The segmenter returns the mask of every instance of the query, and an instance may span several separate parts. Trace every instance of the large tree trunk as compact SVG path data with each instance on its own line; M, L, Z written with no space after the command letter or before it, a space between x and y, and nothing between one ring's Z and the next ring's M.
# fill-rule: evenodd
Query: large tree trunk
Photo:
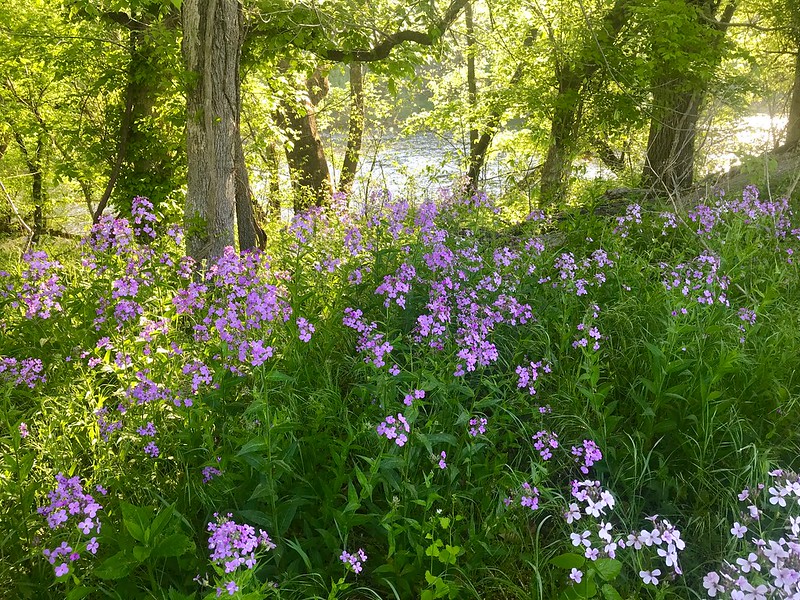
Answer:
M542 168L541 179L541 202L546 205L555 205L561 203L567 194L572 165L577 147L581 116L581 91L584 81L573 73L570 69L566 69L560 78L558 95L556 99L551 126L551 133L546 158Z
M700 109L707 93L710 67L718 65L722 58L721 51L725 33L735 10L736 2L732 0L727 4L718 21L714 13L719 7L719 3L708 0L692 0L698 8L698 18L703 27L707 28L710 59L701 69L691 64L678 71L670 64L663 64L661 73L653 83L653 105L646 157L642 173L642 187L670 195L679 195L692 187L694 175L695 141Z
M800 49L798 49L795 61L795 69L794 78L791 101L786 133L786 139L781 149L788 150L796 148L800 142Z
M542 169L540 190L542 203L546 205L558 204L564 200L569 189L569 181L573 162L578 149L582 115L582 96L588 83L601 67L602 63L597 58L597 50L611 46L630 17L629 0L615 0L614 4L603 17L602 24L581 50L578 62L557 65L557 73L558 93L554 104L551 131L546 157Z
M470 120L469 141L469 154L471 159L475 156L475 150L479 140L479 130L474 126L475 111L477 107L477 83L475 54L476 50L472 4L471 0L465 5L465 17L467 48L467 77L468 99L469 108L472 113ZM478 177L480 170L484 161L482 160L475 178L472 177L473 171L473 164L471 160L469 171L469 184L471 188L477 189L478 181ZM485 155L485 150L481 154L482 159Z
M363 88L363 65L359 62L352 62L349 67L350 75L350 109L347 146L339 180L339 187L340 191L350 194L357 171L363 135L365 119Z
M484 166L488 150L501 121L506 106L500 102L496 102L490 108L489 115L484 125L482 134L476 129L470 128L470 152L468 164L467 179L468 190L477 191L480 176ZM477 83L475 79L474 66L470 67L468 62L468 93L470 97L470 102L473 106L477 104ZM507 85L510 90L517 86L525 72L525 64L524 60L518 64ZM534 29L529 32L523 44L527 47L531 46L538 36L538 31Z
M131 49L130 73L132 93L132 111L129 137L123 167L114 201L121 206L129 206L132 198L137 195L146 196L157 206L171 194L179 183L175 180L182 161L174 156L174 150L164 143L157 102L167 81L159 70L158 47L153 38L154 24L143 31L132 31L136 41Z
M670 89L676 83L667 83L658 87L661 91L654 96L654 114L649 134L647 153L643 170L642 187L661 191L671 194L679 194L692 187L694 172L694 150L699 110L704 93L699 91L695 92L676 92Z
M47 228L46 217L46 211L47 193L43 185L43 169L45 146L45 132L40 132L37 137L35 153L30 151L21 133L14 131L14 137L22 154L31 177L31 187L33 210L33 226L31 242L36 243Z
M124 163L125 158L128 152L128 144L132 126L135 90L136 84L134 80L134 59L137 40L141 33L133 30L129 32L129 50L131 57L129 65L125 96L125 103L120 123L120 127L117 144L117 153L105 189L93 215L93 223L98 223L111 197Z
M286 149L286 156L289 164L290 174L294 190L294 212L299 213L313 205L320 206L327 204L332 195L332 187L329 169L319 134L313 108L309 105L302 113L284 102L282 126L293 138L291 144Z
M236 208L238 239L240 250L247 250L264 247L266 242L266 234L260 226L256 215L257 211L256 201L249 184L248 171L246 165L241 134L237 137L236 152Z
M327 92L327 79L318 68L307 80L307 90L308 94L303 107L299 109L291 102L284 100L279 111L278 120L279 125L293 139L286 149L286 155L294 191L294 213L302 212L313 205L320 206L326 205L332 197L332 184L328 165L316 122L315 106Z
M193 78L187 97L187 145L188 185L185 210L187 254L196 260L213 259L221 255L226 247L235 244L236 180L237 146L241 143L239 127L239 65L243 31L241 7L236 0L185 0L183 4L183 53L187 68Z

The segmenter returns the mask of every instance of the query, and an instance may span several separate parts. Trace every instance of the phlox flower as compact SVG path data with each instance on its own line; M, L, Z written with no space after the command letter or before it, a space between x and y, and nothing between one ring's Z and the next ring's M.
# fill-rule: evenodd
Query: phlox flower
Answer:
M439 468L443 470L447 468L447 465L445 461L446 457L446 453L447 452L443 451L440 454L440 458L438 462L438 464Z
M571 524L575 521L581 519L581 513L579 507L576 503L570 503L568 509L564 514L564 517L568 524Z
M736 521L730 531L732 535L739 539L743 538L744 534L748 531L748 528Z
M87 551L88 551L93 554L96 554L97 550L98 550L99 544L96 537L92 537L88 543L87 544Z
M586 530L582 533L571 533L570 537L572 545L576 547L582 545L588 548L592 546L590 538L591 534L590 530Z
M367 561L368 558L363 549L359 549L356 553L351 554L346 551L343 551L339 558L350 570L357 574L363 570L363 563Z
M658 585L658 578L661 574L660 569L654 569L650 571L643 570L638 573L644 583L647 584Z
M720 577L717 572L711 571L703 579L703 585L707 592L708 596L715 597L720 592L724 593L725 589L720 583Z
M575 583L580 583L582 579L583 575L582 571L576 568L572 568L569 576L571 580Z
M159 448L155 443L151 441L145 446L144 450L145 454L146 454L152 458L156 458L159 456L160 452Z
M387 416L376 428L378 434L385 437L390 440L394 440L397 445L402 447L408 440L406 433L410 433L410 427L407 421L403 415L398 413L396 418L391 415Z
M469 436L476 437L485 434L486 430L486 426L488 422L487 418L483 417L472 417L469 422L470 427L469 432Z

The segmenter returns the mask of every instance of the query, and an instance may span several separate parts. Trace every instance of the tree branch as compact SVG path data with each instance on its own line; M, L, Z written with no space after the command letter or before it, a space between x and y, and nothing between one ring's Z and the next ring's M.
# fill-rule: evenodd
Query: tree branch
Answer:
M401 30L387 36L380 42L368 49L345 50L341 49L330 49L315 51L319 56L327 60L338 62L372 62L382 60L388 57L393 48L406 42L412 42L426 46L430 46L437 42L444 32L451 26L469 0L453 0L443 15L428 32L409 30Z
M134 83L129 72L129 81L127 82L126 91L125 106L120 125L120 135L117 150L117 155L110 176L103 194L93 215L93 224L98 223L106 207L118 177L127 152L127 148L132 122L133 109ZM135 34L132 30L130 42L132 51L135 44Z

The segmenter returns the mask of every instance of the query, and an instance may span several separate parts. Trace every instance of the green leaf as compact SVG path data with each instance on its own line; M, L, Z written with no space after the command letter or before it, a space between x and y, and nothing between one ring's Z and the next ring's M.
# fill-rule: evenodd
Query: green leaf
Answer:
M194 545L188 537L180 533L175 533L161 540L152 552L152 556L157 557L176 557L181 556L191 549Z
M609 558L600 558L593 562L593 567L604 581L612 581L620 574L622 565L620 561Z
M144 562L151 554L151 550L149 547L141 546L133 546L133 554L136 559L140 562Z
M166 507L154 518L150 526L151 534L153 538L157 537L171 520L174 514L175 503Z
M558 568L570 571L573 568L579 568L583 566L585 562L585 558L584 556L572 553L566 553L555 557L550 560L550 563Z
M149 508L143 507L137 507L126 502L122 502L122 509L124 525L132 537L139 542L146 543L149 537L149 528L152 514Z
M95 591L95 588L84 586L80 586L73 589L65 598L65 600L80 600L84 598L94 591Z
M568 587L562 592L561 597L564 600L583 600L591 598L595 596L597 592L597 588L592 578L585 575L581 582Z
M425 555L433 557L438 557L440 553L440 548L442 548L444 544L441 540L437 539L430 545L426 548Z
M603 597L607 600L623 600L621 596L613 586L607 583L602 586L601 590Z
M121 551L107 559L94 569L94 574L102 579L120 579L129 575L132 569L139 563L125 551Z

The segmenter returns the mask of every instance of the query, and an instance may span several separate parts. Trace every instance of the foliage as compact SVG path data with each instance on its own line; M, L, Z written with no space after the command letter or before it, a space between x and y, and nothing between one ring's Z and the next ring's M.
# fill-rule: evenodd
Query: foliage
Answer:
M417 205L375 193L366 208L351 213L344 204L295 216L290 226L271 230L268 251L238 255L231 249L211 265L195 265L181 253L181 231L157 220L151 202L136 197L131 221L105 216L76 252L31 252L2 272L0 507L6 533L0 546L1 584L14 595L189 598L220 593L243 598L486 598L686 597L703 591L702 578L729 549L721 524L739 513L722 492L752 487L776 464L796 469L798 390L795 376L798 272L792 257L799 237L788 202L762 198L750 187L740 199L715 198L685 213L649 213L634 205L613 223L584 218L564 221L559 234L535 211L512 232L495 228L504 212L484 195L465 197L457 190Z

